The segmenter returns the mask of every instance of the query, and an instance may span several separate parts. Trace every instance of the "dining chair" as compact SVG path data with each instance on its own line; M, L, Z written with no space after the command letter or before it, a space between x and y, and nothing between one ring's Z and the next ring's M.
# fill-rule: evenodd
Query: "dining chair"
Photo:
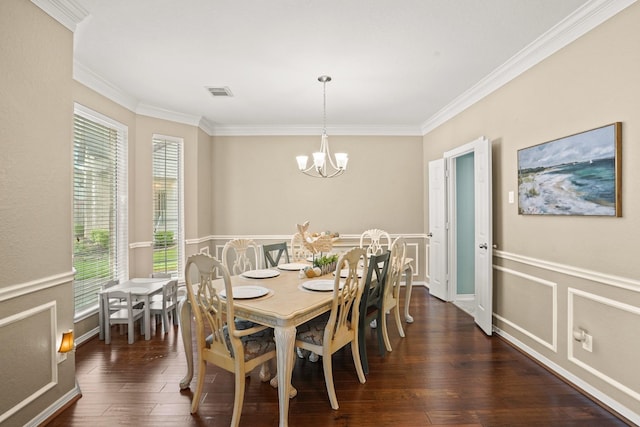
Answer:
M184 283L182 284L178 283L178 290L177 292L178 302L183 299L186 299L187 295ZM164 272L154 272L150 274L150 278L172 278L172 273ZM152 298L153 301L161 301L162 296L158 295L154 295Z
M265 268L276 267L280 262L283 256L286 263L290 263L289 255L286 242L282 242L280 243L269 244L267 245L263 245L264 263Z
M235 374L235 393L231 426L238 426L243 405L246 374L258 366L276 358L275 342L272 328L255 324L245 329L238 329L234 318L233 286L227 268L218 260L206 254L197 254L189 257L185 269L186 286L188 297L195 320L197 352L198 356L196 369L198 373L195 391L192 398L191 413L197 412L200 403L208 362ZM218 276L222 277L226 294L224 299L218 292L212 283ZM196 293L192 283L194 276L199 280ZM269 381L269 375L260 375L263 381ZM239 322L242 326L248 322Z
M370 255L363 293L360 303L358 327L358 343L360 356L364 373L369 373L366 345L366 330L368 323L375 319L378 325L382 325L385 314L383 306L385 290L387 282L390 253L388 250L383 253L378 255ZM376 328L380 355L384 356L386 348L382 333L383 327Z
M108 321L105 326L105 344L110 344L111 340L111 325L116 324L127 325L128 341L129 345L135 342L135 338L134 326L136 321L140 320L141 330L141 334L144 334L144 309L140 308L134 308L135 301L134 301L130 292L120 290L110 291L106 290L108 300L117 299L126 307L108 314Z
M234 275L238 275L249 270L260 268L259 256L260 250L258 245L251 239L238 238L230 240L224 245L222 253L222 262L230 273ZM229 257L233 254L233 259L231 263ZM253 252L253 256L249 256L251 252Z
M359 246L366 249L367 256L383 253L385 250L389 250L391 246L391 238L388 232L378 229L370 229L363 232L360 237L360 241ZM386 248L382 246L386 244Z
M366 380L362 367L359 353L358 334L359 307L364 287L364 278L359 278L358 271L360 260L364 258L365 268L367 263L365 250L361 248L353 248L342 255L337 264L334 281L332 305L330 311L311 320L297 327L295 346L314 352L322 356L324 377L331 406L336 411L339 407L333 382L332 363L332 355L347 344L351 344L351 351L359 382L364 384ZM341 278L342 269L347 269L346 279Z
M104 319L107 314L118 310L124 307L119 299L111 298L109 301L108 308L103 306L103 301L101 297L99 299L99 339L102 340L104 339L105 328L106 328ZM110 280L105 283L101 286L101 291L107 290L107 289L119 284L119 279Z
M406 255L406 244L400 236L394 240L391 246L391 252L388 275L384 291L383 306L382 310L385 314L382 317L380 326L385 345L387 351L391 352L392 350L388 334L386 314L389 314L393 309L393 315L400 337L404 338L405 335L400 318L400 310L399 293L401 278L403 274Z
M178 324L177 308L178 306L178 280L171 280L163 286L161 298L159 299L152 299L149 306L150 314L153 316L162 316L162 324L163 332L166 333L169 331L169 316L171 316L174 325Z

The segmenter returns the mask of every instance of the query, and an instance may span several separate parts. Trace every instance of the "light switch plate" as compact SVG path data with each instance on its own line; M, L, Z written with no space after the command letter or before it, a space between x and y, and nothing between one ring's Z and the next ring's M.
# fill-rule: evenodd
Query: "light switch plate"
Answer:
M508 194L508 200L509 204L513 204L515 202L515 198L514 191L509 191Z

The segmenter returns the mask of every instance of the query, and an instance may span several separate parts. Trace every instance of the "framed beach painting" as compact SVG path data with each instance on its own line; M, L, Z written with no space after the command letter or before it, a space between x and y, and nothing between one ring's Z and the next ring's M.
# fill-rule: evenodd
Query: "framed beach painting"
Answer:
M527 148L518 150L518 213L525 215L565 215L622 217L621 194L621 122L616 122L608 125Z

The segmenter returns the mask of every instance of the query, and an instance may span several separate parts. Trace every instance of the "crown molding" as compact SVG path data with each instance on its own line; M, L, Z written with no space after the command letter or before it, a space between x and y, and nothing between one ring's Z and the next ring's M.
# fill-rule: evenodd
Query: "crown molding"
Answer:
M428 133L509 82L591 30L634 3L637 0L592 0L585 4L519 52L472 87L454 100L422 124L421 129L423 135Z
M73 79L129 110L135 112L139 101L134 97L128 94L101 76L79 62L74 60L73 65Z
M136 114L143 115L151 117L170 121L194 126L199 127L202 117L200 116L191 115L173 111L164 109L147 104L141 103L134 110Z
M213 123L205 117L204 116L200 119L198 127L210 136L214 135L214 131L215 127L214 123Z
M316 136L321 135L321 127L317 125L283 125L261 126L246 126L242 125L236 126L216 126L214 125L210 134L216 136L246 136L267 135L292 136L309 135ZM382 126L360 125L348 125L344 126L327 126L327 132L330 137L333 135L355 135L359 136L363 135L380 136L422 136L421 130L419 126Z
M40 8L53 18L73 32L75 32L76 26L90 14L77 0L31 0L34 4Z

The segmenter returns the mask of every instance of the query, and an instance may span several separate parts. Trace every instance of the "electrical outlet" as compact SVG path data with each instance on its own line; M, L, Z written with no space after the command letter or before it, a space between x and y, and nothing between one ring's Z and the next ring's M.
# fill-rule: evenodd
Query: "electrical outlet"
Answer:
M584 337L584 341L582 343L582 348L587 351L590 352L594 351L592 349L593 339L591 335L585 333Z

